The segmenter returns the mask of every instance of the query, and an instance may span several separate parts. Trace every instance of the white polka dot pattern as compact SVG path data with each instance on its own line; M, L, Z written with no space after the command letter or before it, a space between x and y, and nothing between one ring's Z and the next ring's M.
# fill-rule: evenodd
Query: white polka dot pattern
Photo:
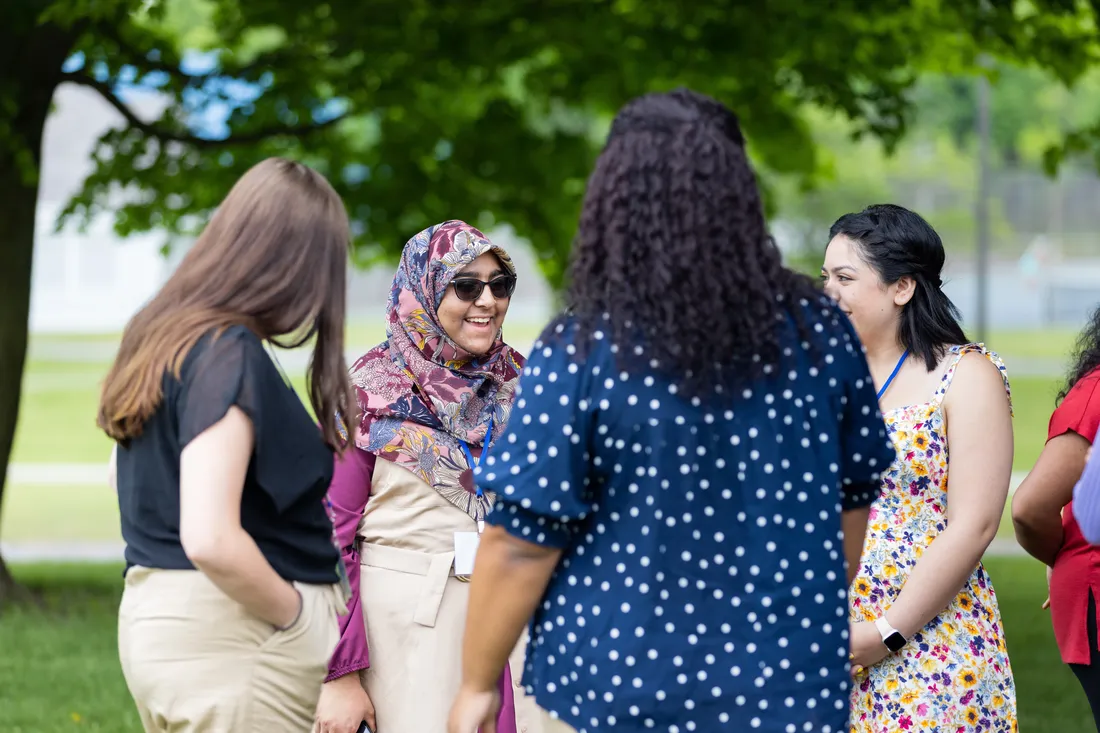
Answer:
M807 317L820 326L816 356L801 346L792 328L784 365L725 404L681 398L636 344L614 349L603 332L582 349L572 343L570 323L554 325L538 343L521 379L515 410L503 444L476 472L482 487L498 492L499 501L488 521L529 542L564 548L563 556L534 619L524 681L540 703L582 733L600 731L741 731L842 733L847 730L848 675L845 571L840 530L840 510L867 506L877 497L879 472L895 459L861 350L847 319L828 303L804 304Z

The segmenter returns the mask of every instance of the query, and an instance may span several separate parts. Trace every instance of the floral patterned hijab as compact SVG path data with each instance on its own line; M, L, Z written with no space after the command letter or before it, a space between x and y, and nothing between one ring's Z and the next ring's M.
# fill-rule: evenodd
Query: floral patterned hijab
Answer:
M485 252L493 252L506 272L515 275L515 267L506 252L489 241L480 231L461 221L453 220L425 229L406 243L392 286L387 312L387 340L364 354L350 370L363 416L355 438L357 446L409 470L474 519L482 520L495 500L491 492L478 497L472 471L462 444L486 447L503 432L508 421L524 357L504 343L500 334L488 354L478 357L463 350L445 333L436 312L453 277Z

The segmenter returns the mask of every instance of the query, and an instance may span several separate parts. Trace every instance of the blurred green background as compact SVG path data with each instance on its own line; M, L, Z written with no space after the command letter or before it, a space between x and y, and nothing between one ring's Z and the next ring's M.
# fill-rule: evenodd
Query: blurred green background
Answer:
M127 318L162 284L233 181L249 166L270 154L297 158L325 173L345 200L357 239L349 301L348 351L352 357L383 338L382 312L392 264L406 239L431 223L458 217L478 225L514 253L522 276L505 335L525 351L557 304L584 183L616 108L637 94L684 84L717 97L739 113L776 237L790 265L816 273L830 223L841 214L884 200L915 208L938 229L949 255L944 280L972 335L982 338L1007 361L1015 408L1015 482L1036 460L1077 333L1100 300L1099 199L1100 82L1095 4L1044 0L974 3L921 0L815 4L792 0L669 2L554 0L500 4L345 0L304 4L275 0L6 0L0 7L0 486L0 569L0 731L138 730L115 654L115 615L121 582L117 507L104 478L110 442L93 427L98 391ZM1007 515L987 562L1000 599L1025 733L1090 731L1092 718L1077 683L1059 660L1048 621L1042 566L1018 554ZM303 353L280 356L301 389Z

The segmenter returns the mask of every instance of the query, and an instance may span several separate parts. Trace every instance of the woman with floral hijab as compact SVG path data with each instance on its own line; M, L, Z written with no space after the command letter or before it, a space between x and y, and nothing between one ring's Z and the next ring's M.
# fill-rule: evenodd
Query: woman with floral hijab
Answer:
M507 424L524 358L502 341L502 326L516 283L515 269L507 253L465 222L449 221L420 232L406 244L393 284L387 311L387 340L362 356L350 371L362 414L353 436L357 448L338 460L329 494L336 514L335 525L354 592L317 710L317 733L355 733L364 720L377 733L443 732L450 703L459 688L462 634L466 618L469 574L480 526L496 497L477 488L471 471L495 444ZM500 680L506 704L497 729L503 733L517 731L516 686L508 669ZM538 725L527 722L521 710L519 727L531 733Z

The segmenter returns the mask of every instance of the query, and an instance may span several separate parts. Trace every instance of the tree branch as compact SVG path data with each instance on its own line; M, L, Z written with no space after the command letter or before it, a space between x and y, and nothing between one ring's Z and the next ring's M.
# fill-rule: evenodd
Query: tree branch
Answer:
M206 149L242 144L256 143L277 136L304 137L329 127L346 118L344 113L323 122L291 126L276 126L261 128L219 139L199 137L188 131L174 131L140 119L129 106L118 97L109 83L98 80L82 72L68 72L61 75L59 82L69 82L90 88L96 91L127 120L130 126L164 142L176 142Z
M162 72L192 87L200 86L208 79L214 74L190 74L184 71L177 66L160 60L153 60L149 58L149 52L143 52L123 38L118 25L105 23L96 27L96 33L116 45L128 64L137 67L145 67L142 72L151 71L157 71Z
M217 68L208 72L195 74L186 72L176 64L160 59L150 59L149 55L154 52L163 53L160 49L153 48L143 51L132 43L125 39L118 26L107 24L96 27L96 33L116 45L126 63L140 69L142 73L155 72L162 72L191 88L199 88L209 80L217 78L247 78L272 68L278 62L273 62L270 54L266 54L252 62L235 68Z

